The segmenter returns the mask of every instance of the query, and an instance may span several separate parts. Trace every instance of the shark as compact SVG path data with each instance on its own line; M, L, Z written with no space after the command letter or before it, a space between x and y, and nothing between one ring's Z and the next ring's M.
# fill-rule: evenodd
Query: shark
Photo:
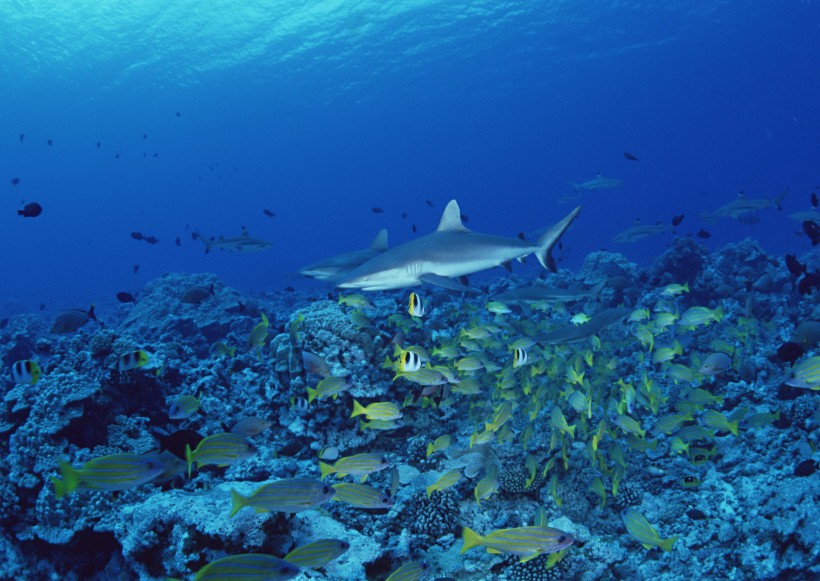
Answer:
M446 206L435 231L385 251L357 267L336 283L338 287L359 289L365 291L391 290L416 286L426 283L457 291L476 291L457 279L474 273L498 266L509 266L513 260L521 261L530 254L535 254L542 266L554 272L556 268L551 253L552 248L580 213L580 206L547 230L535 242L473 232L462 223L460 208L456 200L451 200Z
M659 234L668 231L673 231L670 226L664 224L642 225L638 219L632 226L624 230L615 236L612 241L616 243L621 243L634 242L649 236Z
M273 244L264 240L251 237L247 229L242 227L241 235L233 238L227 238L221 237L217 239L209 239L203 236L197 231L194 232L199 239L205 244L205 253L209 253L212 249L223 250L227 250L235 252L251 252L264 250L271 247Z
M736 199L723 205L712 212L701 213L700 217L703 221L711 223L716 222L718 218L729 217L741 220L755 212L771 207L782 209L781 204L789 190L787 188L777 196L773 201L766 198L747 198L742 190L739 194Z
M599 173L594 179L588 180L581 183L577 183L569 182L576 192L584 189L588 190L609 189L613 189L623 186L623 180L606 177Z
M605 286L607 280L602 280L591 289L571 288L564 289L547 287L540 285L534 285L512 289L493 296L492 300L510 304L541 302L553 303L558 302L576 302L596 298Z
M322 260L301 268L299 272L304 276L321 280L333 280L342 277L358 266L373 258L388 249L388 233L386 229L381 229L369 247L362 249L339 254Z

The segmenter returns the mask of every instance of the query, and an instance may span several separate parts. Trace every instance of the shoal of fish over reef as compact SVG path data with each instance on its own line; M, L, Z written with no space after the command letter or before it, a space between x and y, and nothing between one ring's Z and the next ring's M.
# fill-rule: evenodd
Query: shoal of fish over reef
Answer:
M0 516L18 543L0 569L2 578L45 578L91 571L103 578L284 579L539 579L670 578L771 578L820 572L820 527L816 527L820 310L817 289L798 293L794 273L750 240L710 253L691 239L680 238L646 270L613 253L593 252L577 274L562 270L543 281L505 275L476 293L453 293L432 286L370 294L281 293L246 298L211 275L165 275L122 303L64 311L49 328L40 316L18 315L2 321L0 351L9 371L0 421L5 449ZM819 257L815 249L801 258L816 269Z

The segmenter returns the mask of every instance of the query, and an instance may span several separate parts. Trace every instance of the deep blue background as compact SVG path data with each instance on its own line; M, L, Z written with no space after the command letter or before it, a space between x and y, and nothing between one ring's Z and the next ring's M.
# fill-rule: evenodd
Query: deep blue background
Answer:
M511 236L549 224L574 206L558 202L577 183L601 174L625 180L621 189L583 194L583 214L565 239L564 265L576 269L589 251L615 249L644 265L671 241L670 233L623 246L609 240L639 217L646 224L684 213L680 236L708 228L711 249L752 235L771 253L804 252L810 245L788 213L809 208L809 194L820 180L820 8L800 1L650 2L395 2L391 13L378 2L308 2L308 9L270 0L239 8L230 2L81 2L4 3L0 8L0 248L0 295L3 311L30 310L42 302L55 309L111 300L116 290L137 290L164 271L214 272L240 290L272 290L307 284L296 275L298 267L328 255L366 246L381 226L389 229L391 246L434 228L444 203L456 197L474 230ZM772 198L789 186L784 211L764 210L752 227L728 219L706 226L696 216L733 199L741 189L750 197ZM204 253L189 231L234 237L243 226L276 246L260 254ZM42 217L26 221L15 214L25 201L35 200L45 207ZM134 229L158 236L156 247L129 238ZM624 150L639 156L639 162L625 160Z

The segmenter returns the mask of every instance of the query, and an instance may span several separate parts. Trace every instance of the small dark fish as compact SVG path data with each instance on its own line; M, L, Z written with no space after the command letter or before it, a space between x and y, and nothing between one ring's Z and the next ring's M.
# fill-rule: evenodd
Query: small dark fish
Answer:
M118 153L113 156L117 159L121 158L120 157L120 154Z
M160 443L160 451L166 450L185 461L185 456L186 444L194 451L204 437L194 430L178 430L168 435L158 435L156 436Z
M45 303L40 303L39 306L39 310L41 311L45 310L46 306Z
M433 207L433 205L434 205L432 201L428 199L429 200L425 200L426 205L430 206L428 207Z
M807 272L806 265L801 263L797 260L795 255L787 254L785 258L786 265L788 270L794 277L798 277Z
M159 154L158 152L155 152L152 157L155 158L157 158Z
M526 236L524 232L520 232L517 234L517 238L521 240L526 242L527 240Z
M181 114L178 110L175 114L176 117L181 117Z
M16 177L11 179L11 184L15 186L19 184L21 179Z
M153 245L157 244L159 241L154 235L150 235L152 236L144 237L144 241L145 241L150 244Z
M700 229L697 234L698 237L702 239L707 239L711 237L710 233L704 229Z
M135 231L130 234L130 235L133 239L138 240L142 240L144 239L144 235L140 232L139 231Z
M816 193L812 191L810 198L811 203L812 207L818 207L818 197Z
M176 237L175 242L176 246L181 246L181 241L180 237Z
M42 212L42 208L40 204L35 202L32 202L25 205L23 209L17 211L18 215L27 218L32 218L40 216Z
M701 520L705 519L707 515L702 511L698 509L691 509L686 511L686 515L693 520Z
M380 214L384 212L384 210L380 207L374 207L370 210L375 214Z
M147 133L143 135L143 139L146 140L148 138L148 134Z
M270 210L266 208L262 210L264 214L269 217L275 217L276 215L275 213Z
M412 232L415 233L417 232L417 228L415 224L413 224L412 227Z
M140 265L138 264L134 264L133 267L133 273L136 274L137 274L140 268Z
M52 139L48 139L47 142L48 145L51 146L53 145L53 141Z
M626 160L638 161L638 158L634 155L628 152L624 152L624 158L628 159Z
M802 477L806 477L810 476L816 472L818 466L816 462L812 459L808 459L802 461L795 466L794 471L794 476Z
M820 225L816 222L812 220L807 220L803 222L803 229L812 242L812 246L817 246L820 242Z
M802 295L806 295L811 294L812 290L816 288L820 288L820 273L816 272L806 274L798 283L798 292Z
M120 303L128 303L130 302L133 303L137 302L135 296L128 292L121 291L116 294L116 297Z
M146 158L147 157L147 153L144 152L143 154L143 158Z
M198 232L195 231L191 233L191 236L192 240L197 240L199 236Z
M291 286L286 286L284 289L284 291L289 292L295 292L295 288Z
M465 214L461 213L460 216L462 222L465 223L469 222L469 216Z
M99 142L96 142L96 148L98 148L98 150L101 146L101 142L97 141Z
M681 224L684 218L684 214L681 214L673 216L672 220L672 224L673 226L677 226Z
M408 216L407 212L402 212L402 219L406 219Z
M22 142L24 141L25 135L26 134L22 133L19 136L19 141Z
M784 342L777 350L777 355L780 360L787 363L792 364L801 357L804 351L802 346L793 342Z
M181 298L182 302L190 304L198 305L200 304L209 297L214 294L214 284L212 284L208 287L198 286L193 286L189 287Z

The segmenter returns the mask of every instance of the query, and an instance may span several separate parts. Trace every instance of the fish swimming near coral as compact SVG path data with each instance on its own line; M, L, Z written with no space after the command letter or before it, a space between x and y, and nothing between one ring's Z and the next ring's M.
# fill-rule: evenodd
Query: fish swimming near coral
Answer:
M452 199L445 209L438 227L434 232L383 252L353 270L336 284L342 288L356 288L368 291L399 289L427 283L458 291L473 291L458 278L497 266L508 265L514 260L521 260L531 254L535 254L542 266L554 272L556 268L551 253L552 248L580 213L580 206L549 229L534 243L514 238L474 233L463 225L458 203Z
M231 238L226 238L222 237L212 240L207 238L195 231L196 237L203 241L205 248L205 253L209 253L212 249L223 250L240 253L252 252L264 250L273 246L270 242L250 236L248 230L243 227L239 236Z
M623 180L606 177L599 173L595 178L579 183L570 182L570 184L576 191L585 190L613 189L623 186Z
M308 265L299 270L300 274L307 277L322 280L333 280L343 276L355 268L388 249L388 233L386 229L381 229L368 248L342 253Z
M148 482L163 472L165 468L156 456L151 454L143 455L128 453L120 453L105 456L88 461L79 468L73 466L63 461L59 462L61 478L52 477L55 493L58 499L78 489L116 491L127 490Z
M93 303L87 311L80 309L71 309L61 312L56 318L50 330L51 333L56 333L61 334L73 332L80 328L91 319L97 321Z
M461 550L461 554L476 546L484 546L489 552L500 553L508 553L518 556L522 562L530 560L542 554L553 553L564 549L574 543L574 537L570 534L560 530L548 527L529 526L496 530L485 536L481 536L470 528L465 526L463 530L463 536L464 544Z
M22 360L15 362L12 366L12 378L15 384L28 384L33 385L37 383L41 376L41 369L37 362L30 360Z

